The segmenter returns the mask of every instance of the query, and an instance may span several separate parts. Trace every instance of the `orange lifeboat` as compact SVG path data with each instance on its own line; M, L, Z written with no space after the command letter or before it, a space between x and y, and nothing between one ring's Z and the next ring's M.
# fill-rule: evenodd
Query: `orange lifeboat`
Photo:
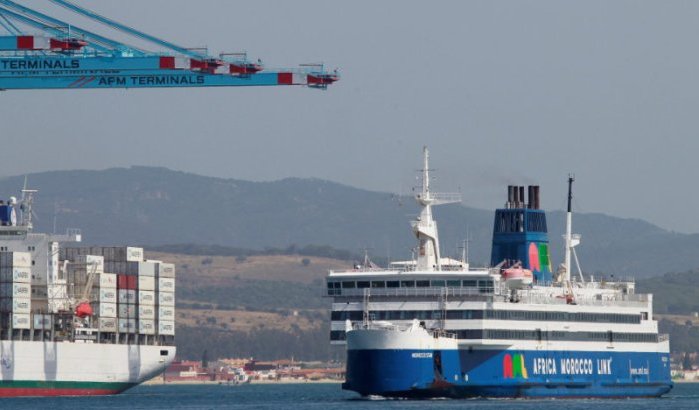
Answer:
M77 305L77 306L75 310L75 315L79 317L79 318L83 318L94 315L93 314L93 310L91 306L88 302L82 302Z
M507 286L511 289L520 289L530 285L533 283L533 274L531 270L521 268L521 266L515 266L510 268L504 269L502 272L502 276Z

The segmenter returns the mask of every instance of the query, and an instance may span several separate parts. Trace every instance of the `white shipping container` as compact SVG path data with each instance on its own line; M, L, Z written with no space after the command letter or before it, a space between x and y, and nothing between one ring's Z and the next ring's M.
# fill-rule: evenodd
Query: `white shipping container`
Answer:
M143 319L139 319L138 323L139 331L140 334L149 335L154 335L155 333L155 321L153 320Z
M117 319L113 318L99 318L98 321L98 330L101 332L116 332L117 330Z
M117 291L118 301L120 303L128 303L135 304L137 301L137 291L128 289L120 289Z
M99 276L99 287L101 288L105 288L116 289L117 285L117 275L114 273L101 273Z
M139 290L138 293L138 304L141 305L155 305L155 292L153 291Z
M93 305L95 311L99 317L112 318L117 318L117 303L98 303Z
M171 263L161 263L159 264L158 265L158 276L162 278L175 278L175 265Z
M141 319L154 320L156 315L156 310L155 306L142 305L138 305L138 318Z
M157 283L158 283L157 290L160 292L169 292L174 293L175 291L175 279L173 278L169 278L159 277Z
M33 314L33 328L36 330L51 330L52 326L52 316L48 314Z
M0 297L21 298L23 297L27 298L31 297L31 284L25 283L0 283Z
M75 258L74 263L79 266L85 268L88 273L104 273L104 257L97 255L80 255Z
M118 329L119 333L136 333L137 329L137 323L136 319L124 319L120 318L119 320L118 318Z
M158 304L161 306L171 306L169 307L175 306L175 298L174 293L168 292L159 292L158 295Z
M0 311L5 312L9 312L21 314L27 314L31 313L31 298L2 298L0 301Z
M116 289L108 288L100 288L99 291L99 302L113 303L117 303L117 291Z
M32 258L30 252L0 252L0 266L5 267L31 267Z
M125 252L126 250L126 261L131 262L140 262L144 260L144 253L143 248L133 247L126 247Z
M121 318L136 318L137 310L136 305L132 304L119 304L118 307L118 317Z
M163 335L167 335L174 336L175 332L175 322L173 321L159 321L158 324L158 334Z
M126 273L130 275L149 276L155 276L155 273L157 264L153 262L127 262Z
M27 314L12 313L12 329L30 329L31 325L31 318L30 314L26 313Z
M157 310L158 314L157 319L160 321L174 321L175 319L175 309L174 307L166 306L159 306Z
M2 267L0 270L0 282L8 282L27 283L31 283L32 277L31 272L31 268L27 267Z
M145 276L139 275L138 278L138 290L141 291L141 290L148 291L154 291L155 289L155 277L151 276Z

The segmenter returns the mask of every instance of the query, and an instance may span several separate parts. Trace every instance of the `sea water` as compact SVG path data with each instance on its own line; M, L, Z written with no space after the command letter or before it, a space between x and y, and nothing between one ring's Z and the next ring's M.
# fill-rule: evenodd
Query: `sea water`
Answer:
M139 386L120 395L99 397L39 398L16 398L0 399L0 409L46 409L50 410L135 409L195 410L204 409L253 409L257 410L314 409L342 410L347 409L369 410L400 409L426 409L541 410L586 410L590 409L633 410L649 409L656 410L699 410L699 384L676 384L670 394L658 399L617 399L609 400L589 399L585 400L571 399L477 399L455 400L448 399L420 400L404 400L373 398L362 398L351 392L342 391L339 384L260 384L233 386L229 385L159 385Z

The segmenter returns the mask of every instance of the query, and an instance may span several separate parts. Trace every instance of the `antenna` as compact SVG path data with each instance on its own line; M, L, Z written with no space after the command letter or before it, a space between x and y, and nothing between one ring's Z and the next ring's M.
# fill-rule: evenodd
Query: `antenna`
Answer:
M22 192L22 197L20 205L20 210L22 211L21 224L31 230L33 226L32 223L32 218L34 215L32 208L33 202L33 196L38 190L27 189L28 177L25 175L23 188L21 192Z

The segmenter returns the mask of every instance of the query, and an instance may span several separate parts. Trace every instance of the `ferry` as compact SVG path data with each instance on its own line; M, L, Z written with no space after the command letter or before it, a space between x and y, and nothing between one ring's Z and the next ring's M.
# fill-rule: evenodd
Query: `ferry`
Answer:
M634 280L605 280L581 273L575 248L582 238L572 233L572 175L568 181L568 202L565 239L565 261L554 270L551 261L545 212L540 207L539 186L529 186L525 197L525 186L509 186L504 207L495 211L490 267L471 267L466 257L455 259L441 256L437 225L432 212L434 206L460 201L459 195L434 193L430 188L429 151L424 147L422 186L414 196L422 211L412 223L412 231L417 239L417 255L411 260L391 263L386 270L368 262L346 271L331 271L327 277L327 296L332 299L330 340L332 344L345 344L347 355L346 379L342 388L366 396L413 398L460 398L483 397L512 398L616 398L657 397L671 391L669 336L658 333L658 324L653 315L652 294L636 294ZM577 268L573 275L572 261Z

